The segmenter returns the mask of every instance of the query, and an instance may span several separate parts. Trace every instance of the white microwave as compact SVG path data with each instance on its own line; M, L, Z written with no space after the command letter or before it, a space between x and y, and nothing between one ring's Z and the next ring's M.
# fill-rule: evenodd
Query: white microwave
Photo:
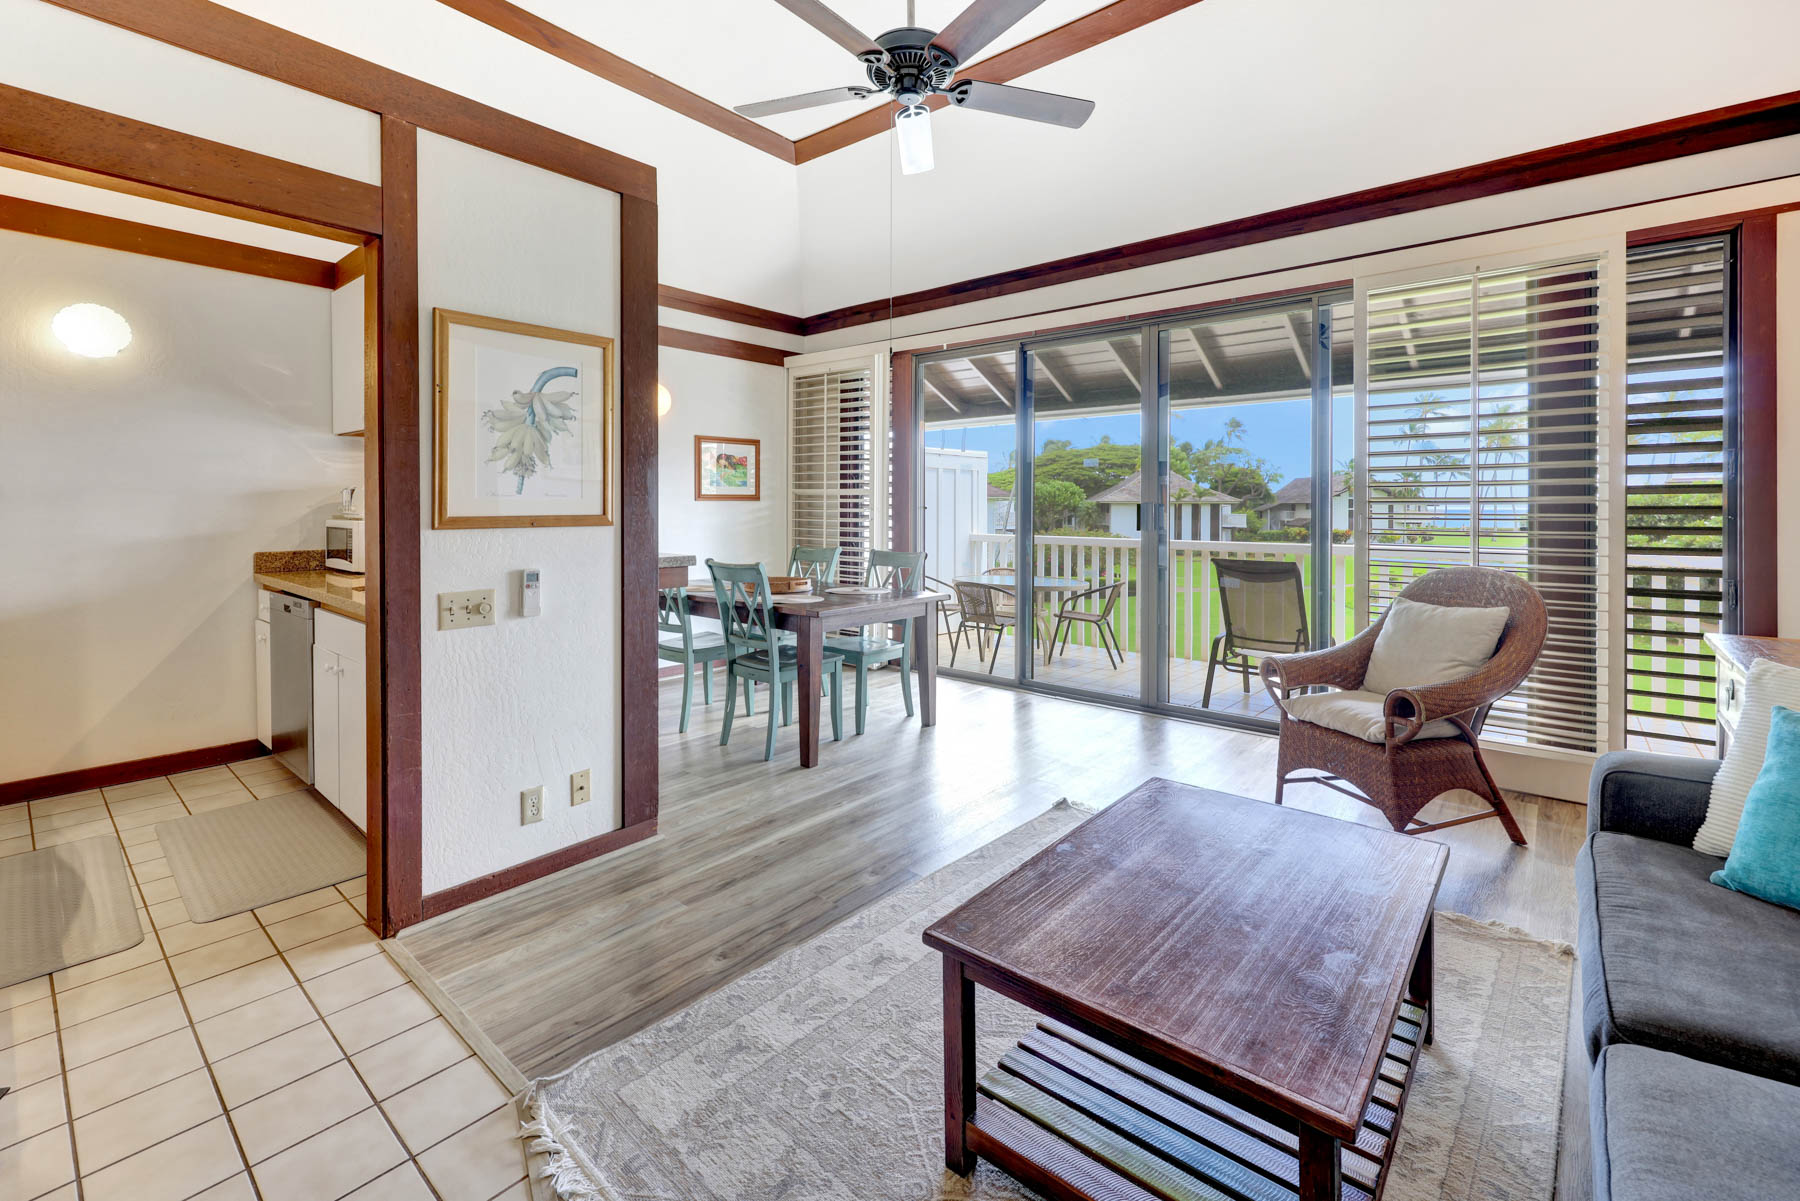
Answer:
M328 518L325 523L325 564L327 568L343 572L362 574L366 572L366 533L364 520L359 517L339 517Z

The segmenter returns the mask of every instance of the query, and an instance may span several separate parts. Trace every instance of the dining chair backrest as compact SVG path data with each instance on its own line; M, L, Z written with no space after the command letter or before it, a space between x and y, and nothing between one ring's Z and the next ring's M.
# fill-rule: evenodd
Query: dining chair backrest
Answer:
M1110 617L1125 586L1125 581L1120 580L1109 583L1103 583L1094 589L1090 590L1087 595L1101 597L1101 608L1098 614L1104 619Z
M925 552L873 549L868 554L868 582L870 586L905 592L917 591L925 579L923 571Z
M809 547L796 545L791 555L788 575L809 578L816 588L838 584L837 576L842 547Z
M708 558L707 564L711 577L726 643L734 654L764 652L775 657L776 637L772 619L772 598L766 570L760 563L740 564L722 564Z
M997 623L999 615L998 598L1005 594L988 584L958 580L954 585L965 623Z
M658 599L657 628L662 632L682 634L684 642L691 640L691 616L685 587L659 589Z
M1301 565L1291 560L1213 559L1227 636L1239 648L1293 651L1306 648L1309 641Z

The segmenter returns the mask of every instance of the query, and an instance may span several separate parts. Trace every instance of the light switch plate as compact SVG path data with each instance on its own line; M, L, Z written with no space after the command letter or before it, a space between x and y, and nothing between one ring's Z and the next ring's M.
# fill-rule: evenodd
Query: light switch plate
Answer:
M440 593L437 598L438 628L442 630L479 626L492 626L495 621L494 590L490 588L462 592Z
M521 791L521 824L532 824L543 820L543 798L544 790L541 785Z
M583 804L591 799L591 791L590 782L591 774L589 769L583 769L572 774L571 778L570 797L571 807Z

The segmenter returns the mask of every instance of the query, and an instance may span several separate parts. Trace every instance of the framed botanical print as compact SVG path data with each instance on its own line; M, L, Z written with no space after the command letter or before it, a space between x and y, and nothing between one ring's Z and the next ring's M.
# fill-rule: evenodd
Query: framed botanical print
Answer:
M614 340L607 337L434 308L434 357L435 491L433 528L463 528L606 525L613 521Z
M697 500L760 500L760 440L709 436L695 436L695 496Z

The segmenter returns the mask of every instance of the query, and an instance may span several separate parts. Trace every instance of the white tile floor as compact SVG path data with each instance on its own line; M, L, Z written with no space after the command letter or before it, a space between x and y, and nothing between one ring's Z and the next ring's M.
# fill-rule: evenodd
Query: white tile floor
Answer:
M243 1201L524 1200L528 1195L516 1120L505 1089L383 950L366 926L362 879L213 922L191 923L157 841L155 823L301 788L275 760L266 758L0 809L0 857L99 834L120 838L135 878L146 939L130 950L0 990L0 1082L13 1090L0 1099L0 1201Z

